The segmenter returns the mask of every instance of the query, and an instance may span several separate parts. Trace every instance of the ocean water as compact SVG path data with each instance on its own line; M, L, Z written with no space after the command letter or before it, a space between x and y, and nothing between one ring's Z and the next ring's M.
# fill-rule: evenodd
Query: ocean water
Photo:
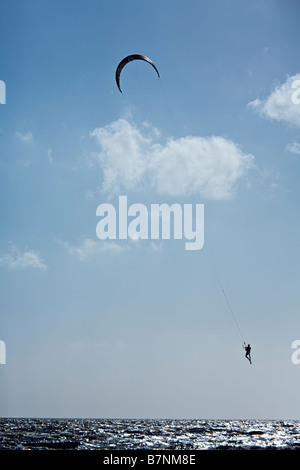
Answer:
M107 450L111 451L126 450L186 450L191 451L214 450L260 450L300 450L300 421L286 420L205 420L198 419L192 420L168 419L38 419L0 418L0 450L60 450L64 449L73 450Z

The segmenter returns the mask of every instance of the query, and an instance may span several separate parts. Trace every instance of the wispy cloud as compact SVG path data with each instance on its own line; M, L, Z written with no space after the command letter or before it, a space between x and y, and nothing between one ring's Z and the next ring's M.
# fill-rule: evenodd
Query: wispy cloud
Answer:
M189 136L177 139L171 139L164 143L158 142L159 134L156 129L146 126L139 128L125 119L120 119L102 128L96 128L90 135L97 140L101 150L97 157L104 173L103 192L117 192L121 189L130 189L149 186L158 193L175 196L198 194L211 199L225 199L233 196L236 183L253 165L254 157L250 154L243 153L237 144L228 139L217 136L206 137L194 136Z
M9 249L7 252L0 255L0 265L11 269L22 270L28 268L32 268L44 270L48 267L44 263L39 253L35 251L26 251L22 252L12 243L10 243Z
M300 73L288 78L284 83L277 85L267 98L263 99L256 99L248 103L248 106L255 110L261 115L272 120L281 121L291 124L298 127L300 126L300 103L297 104L299 92L295 87L295 83L300 80Z
M48 149L47 152L48 161L51 166L53 163L52 149Z
M67 241L58 240L58 242L68 253L82 261L90 258L96 255L101 254L107 252L118 253L128 249L128 246L122 245L116 242L112 241L106 241L106 243L101 243L101 241L96 241L89 238L85 238L80 245L74 246L70 245Z
M299 154L300 156L300 143L298 142L294 142L292 143L287 145L286 147L286 151L291 152L289 153Z
M18 159L17 162L17 164L23 167L27 167L31 165L32 163L32 161L28 159Z
M33 136L31 132L25 133L27 134L22 134L21 132L17 131L16 130L15 134L17 138L23 142L28 143L32 143L33 141Z

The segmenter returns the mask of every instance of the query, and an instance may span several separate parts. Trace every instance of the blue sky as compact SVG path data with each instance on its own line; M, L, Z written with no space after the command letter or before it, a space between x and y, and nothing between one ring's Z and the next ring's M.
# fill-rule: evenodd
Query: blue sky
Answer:
M6 83L6 105L0 105L0 164L1 192L0 275L1 279L0 338L6 345L6 364L0 365L0 412L1 416L228 418L299 418L299 368L292 361L292 343L299 338L299 220L300 106L292 101L293 82L300 79L298 55L300 6L297 1L159 1L6 1L0 4L0 79ZM117 206L119 195L127 195L129 203L205 204L205 241L203 250L186 252L183 240L100 241L96 236L97 205L108 202ZM133 52L149 56L160 70L159 80L150 65L140 61L129 63L121 75L122 94L118 91L113 74L120 60ZM240 337L219 285L220 279L245 339L253 348L253 366L245 360Z

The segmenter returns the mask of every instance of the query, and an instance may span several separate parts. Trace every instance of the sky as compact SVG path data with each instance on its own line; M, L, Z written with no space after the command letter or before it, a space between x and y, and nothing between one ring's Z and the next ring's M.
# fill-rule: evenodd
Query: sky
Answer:
M150 1L84 0L2 0L0 4L0 79L5 85L5 103L1 94L0 115L0 336L2 351L0 370L0 415L6 417L180 418L193 419L300 419L299 380L300 301L299 297L300 103L299 25L300 5L296 0L209 1L155 0ZM149 238L100 239L96 229L101 218L97 209L108 203L118 218L120 195L127 198L128 208L137 203L150 213L153 204L193 208L192 227L196 227L196 206L204 208L204 246L198 250L186 250L184 238ZM121 94L115 83L115 70L122 58L134 53L150 57L159 71L159 78L151 65L139 60L127 64L121 72ZM252 366L244 356L243 341L252 345ZM131 214L126 222L138 220Z

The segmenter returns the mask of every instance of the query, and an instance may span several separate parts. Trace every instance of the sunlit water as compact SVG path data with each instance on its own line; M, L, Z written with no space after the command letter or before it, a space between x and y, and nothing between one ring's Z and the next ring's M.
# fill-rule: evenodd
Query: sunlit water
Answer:
M0 418L0 449L19 450L42 449L106 450L122 449L181 450L250 449L300 449L300 421L254 420L174 420L166 419L160 420L138 419L32 419Z

